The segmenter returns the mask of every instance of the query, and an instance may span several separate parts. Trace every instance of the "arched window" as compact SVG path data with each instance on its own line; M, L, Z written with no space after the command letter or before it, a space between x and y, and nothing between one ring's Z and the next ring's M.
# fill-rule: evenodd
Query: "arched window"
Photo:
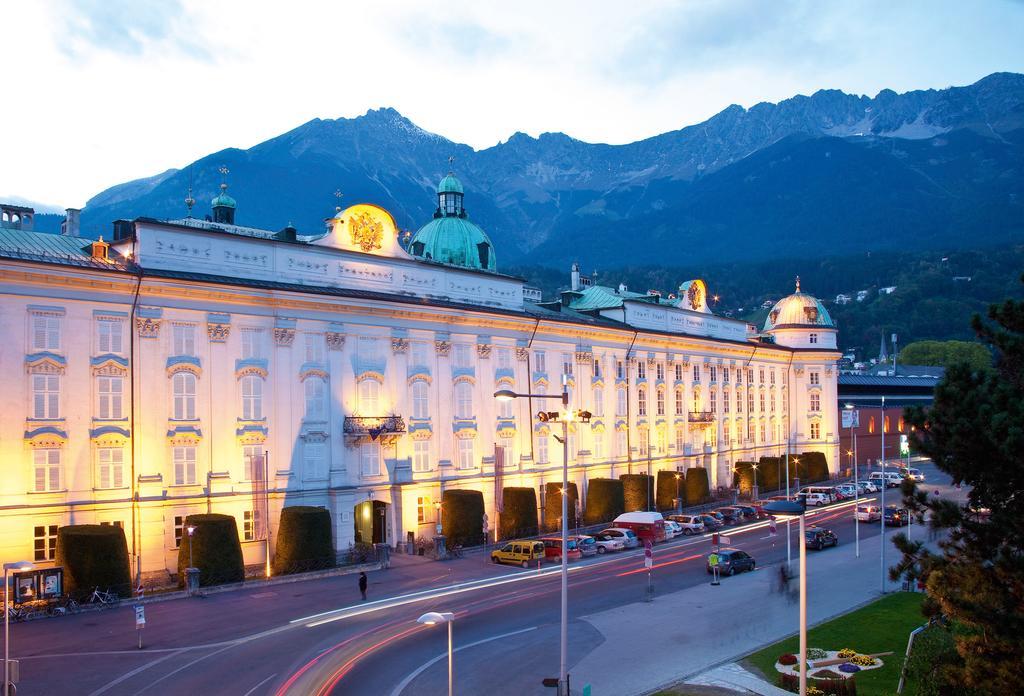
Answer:
M684 392L681 388L674 391L674 411L675 415L681 415L685 412L684 401Z
M873 434L875 431L875 418L876 417L872 416L869 418L868 429L869 434Z
M472 386L469 382L460 382L455 385L455 418L468 419L473 416L473 409Z
M638 416L646 416L647 404L646 389L642 387L638 389L637 398Z
M883 432L887 433L890 432L890 418L887 414L884 418L884 428Z
M359 411L361 416L378 416L382 415L380 411L380 382L374 379L364 379L359 384Z
M263 390L263 381L261 377L254 375L247 375L241 379L242 401L242 416L243 420L258 420L263 418L262 402Z
M172 378L173 401L172 416L173 420L194 420L196 416L196 376L187 372L177 372Z
M412 383L411 391L412 399L412 418L417 419L427 419L430 417L429 406L429 385L423 380L417 380Z
M310 420L321 420L325 418L326 410L326 383L321 377L311 376L306 379L304 383L306 414L306 418Z

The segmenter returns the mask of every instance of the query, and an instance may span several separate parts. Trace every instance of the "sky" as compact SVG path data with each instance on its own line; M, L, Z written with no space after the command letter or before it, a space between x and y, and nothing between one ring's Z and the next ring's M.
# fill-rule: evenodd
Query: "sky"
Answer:
M996 71L1024 72L1024 2L1007 0L810 2L751 0L482 2L478 1L271 2L200 0L0 0L0 74L4 88L0 120L0 201L27 200L58 209L83 206L89 197L115 184L179 167L226 147L248 148L315 118L356 117L375 107L392 106L422 128L482 150L516 133L563 132L588 142L626 143L699 122L735 103L745 107L829 88L873 96L885 88L902 91L969 84Z

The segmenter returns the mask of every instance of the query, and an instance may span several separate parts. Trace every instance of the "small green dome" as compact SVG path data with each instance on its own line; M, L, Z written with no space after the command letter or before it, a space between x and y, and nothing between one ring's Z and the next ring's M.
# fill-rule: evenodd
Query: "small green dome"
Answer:
M211 204L212 207L223 207L236 208L236 200L226 193L227 185L225 184L221 184L221 191L217 196L212 199Z
M462 184L459 180L453 173L449 173L440 182L437 189L437 193L456 193L463 194L464 192Z
M433 219L417 231L410 242L409 249L413 256L424 259L467 268L491 271L496 271L495 256L492 242L482 229L464 217L446 216ZM449 176L453 180L458 184L457 180Z

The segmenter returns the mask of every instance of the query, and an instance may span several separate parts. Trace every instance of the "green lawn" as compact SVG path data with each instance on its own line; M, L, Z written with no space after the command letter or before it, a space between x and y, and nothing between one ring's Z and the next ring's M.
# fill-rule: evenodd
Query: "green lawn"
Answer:
M895 654L883 658L884 667L860 673L856 678L858 696L888 695L895 693L910 631L926 622L919 609L924 595L915 593L896 593L884 597L869 605L811 629L808 634L808 648L816 647L826 650L838 650L845 647L870 654L891 651ZM742 661L745 666L759 672L771 683L776 684L778 673L773 665L782 653L797 653L799 646L798 635L749 655Z

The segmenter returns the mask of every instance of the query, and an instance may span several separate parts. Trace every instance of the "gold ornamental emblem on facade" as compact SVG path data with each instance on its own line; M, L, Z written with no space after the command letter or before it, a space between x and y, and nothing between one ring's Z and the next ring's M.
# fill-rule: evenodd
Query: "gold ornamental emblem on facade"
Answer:
M366 211L350 216L349 221L351 240L354 245L358 245L364 253L382 249L383 225Z
M703 289L697 282L693 282L688 289L688 299L692 309L697 310L703 305Z

